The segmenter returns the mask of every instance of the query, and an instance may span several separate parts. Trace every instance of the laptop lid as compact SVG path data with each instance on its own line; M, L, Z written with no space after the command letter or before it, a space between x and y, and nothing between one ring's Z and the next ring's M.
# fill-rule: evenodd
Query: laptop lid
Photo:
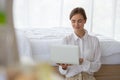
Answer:
M55 63L59 63L72 64L79 64L79 50L78 46L74 45L52 45L50 49L50 57L51 61Z

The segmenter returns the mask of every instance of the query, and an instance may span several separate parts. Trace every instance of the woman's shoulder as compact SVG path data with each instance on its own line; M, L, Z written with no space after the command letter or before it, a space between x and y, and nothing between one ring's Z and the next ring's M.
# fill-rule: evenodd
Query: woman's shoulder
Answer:
M99 41L98 37L94 35L90 34L87 36L93 41Z

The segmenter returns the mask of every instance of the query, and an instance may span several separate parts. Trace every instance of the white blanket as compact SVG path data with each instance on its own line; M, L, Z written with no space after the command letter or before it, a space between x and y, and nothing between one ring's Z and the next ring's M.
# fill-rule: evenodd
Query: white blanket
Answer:
M49 45L52 44L57 44L61 43L61 40L59 39L46 39L48 40L44 39L46 40L42 39L43 40L39 39L31 39L31 43L33 52L35 54L49 54ZM103 40L101 41L100 39L100 43L102 52L102 56L108 56L113 54L120 53L120 43L114 40Z
M22 34L17 35L19 48L20 55L26 55L31 56L35 59L39 61L40 60L49 60L49 55L50 51L49 49L49 45L54 44L61 44L62 39L61 41L61 39L66 35L70 33L70 29L67 33L66 30L64 34L64 29L58 30L60 29L56 30L54 29L49 32L46 31L49 31L49 29L47 30L42 30L44 31L40 30L35 31L31 30L34 32L28 31L23 33L25 34ZM99 38L102 52L102 56L108 56L116 54L120 54L120 42L118 42L112 39L104 37L105 36L97 35L95 33L95 37L96 36ZM27 36L27 40L25 37ZM27 35L25 36L23 35Z

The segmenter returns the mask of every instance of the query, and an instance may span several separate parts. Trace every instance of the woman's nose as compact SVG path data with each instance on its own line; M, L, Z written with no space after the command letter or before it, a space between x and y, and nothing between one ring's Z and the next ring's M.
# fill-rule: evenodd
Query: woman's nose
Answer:
M78 26L80 24L77 22L75 22L75 25Z

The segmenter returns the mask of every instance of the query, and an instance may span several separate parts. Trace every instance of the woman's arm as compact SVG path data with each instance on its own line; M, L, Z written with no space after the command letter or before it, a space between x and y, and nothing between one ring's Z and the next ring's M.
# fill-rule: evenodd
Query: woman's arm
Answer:
M92 61L86 60L88 59L83 59L83 63L81 64L82 68L82 71L87 72L95 72L99 70L101 66L101 60L100 62L101 54L101 50L100 45L98 39L96 42L94 54L94 60Z

